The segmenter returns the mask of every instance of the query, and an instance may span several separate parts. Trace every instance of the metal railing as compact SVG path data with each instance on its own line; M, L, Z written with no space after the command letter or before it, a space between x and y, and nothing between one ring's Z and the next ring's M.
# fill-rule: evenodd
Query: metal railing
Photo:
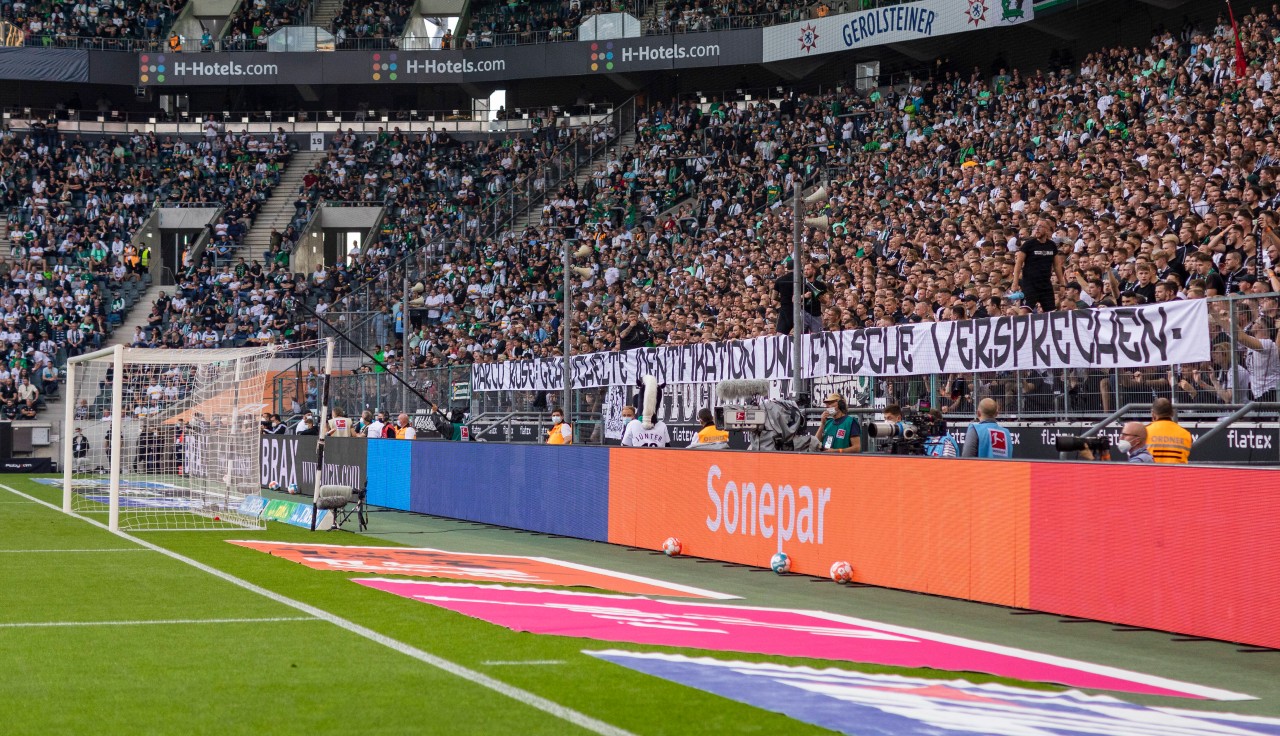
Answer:
M775 12L739 15L691 15L686 22L676 18L668 28L658 28L656 18L646 18L653 3L649 0L634 0L627 9L642 22L643 36L669 36L703 32L747 29L815 19L825 16L904 4L913 0L847 0L813 4ZM137 52L168 52L168 36L147 39L68 36L48 34L25 34L19 41L27 47L60 48ZM485 33L477 30L475 48L577 41L577 27L566 27L559 31L543 29L512 33ZM439 48L439 39L397 34L383 37L348 37L334 43L337 50L387 50ZM221 51L242 53L266 51L262 45L254 39L243 45L220 43ZM477 17L474 12L470 24L487 24L508 22L500 12ZM472 48L464 35L453 38L452 49ZM200 38L183 38L183 44L194 47L200 44ZM1078 4L1083 0L1059 0L1065 4ZM1055 6L1054 0L1036 5ZM302 51L316 51L313 47Z
M538 111L523 111L507 120L489 120L477 118L468 110L365 110L205 112L197 113L183 112L174 117L155 112L68 110L21 107L0 108L0 121L15 133L46 129L51 120L57 122L57 130L49 133L66 133L114 135L137 132L163 134L202 135L204 121L217 120L227 132L265 135L282 131L287 133L336 132L372 133L397 128L406 133L421 133L433 131L472 133L518 132L530 131L537 125ZM614 108L608 104L591 104L579 109L545 111L541 117L558 122L567 118L570 127L579 127L606 118Z
M23 47L70 49L99 50L130 52L162 52L167 50L167 37L145 39L66 36L47 34L28 34L23 39Z
M1259 323L1274 325L1280 318L1280 293L1265 293L1209 299L1211 358L1201 363L1130 369L1083 368L886 378L847 376L832 376L810 379L810 396L835 392L843 394L851 407L868 408L890 404L941 409L949 421L968 421L975 415L977 402L990 397L998 402L1002 419L1071 423L1149 419L1152 401L1168 397L1179 410L1180 418L1189 421L1226 422L1262 415L1265 422L1275 420L1277 387L1269 387L1265 359L1239 338ZM559 393L500 391L473 394L472 415L543 410L547 401L559 403ZM567 408L571 416L589 418L599 413L607 388L576 389ZM777 382L780 393L790 393L786 382ZM714 386L705 387L708 402L714 394ZM1246 367L1258 369L1251 375Z
M678 13L667 27L659 27L657 18L648 18L649 6L632 14L642 22L642 35L646 37L679 35L704 32L748 29L809 20L831 15L869 10L908 3L913 0L845 0L841 2L819 3L773 12L738 15L725 15L691 14L682 20ZM513 33L500 33L477 31L475 47L482 48L498 46L527 45L573 41L577 41L576 28L566 27L558 31L551 29L530 30ZM507 22L500 13L489 13L479 17L473 12L470 23L484 25ZM454 48L471 48L464 38L455 40Z

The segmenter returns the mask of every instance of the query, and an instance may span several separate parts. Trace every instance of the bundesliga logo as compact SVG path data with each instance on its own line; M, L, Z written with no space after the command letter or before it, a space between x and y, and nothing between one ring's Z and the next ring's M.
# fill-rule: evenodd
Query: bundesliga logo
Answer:
M968 22L976 26L985 21L985 16L988 10L985 0L968 0L967 7L965 12Z
M811 23L801 29L801 35L798 40L802 51L808 53L816 47L819 36L816 31L816 29Z

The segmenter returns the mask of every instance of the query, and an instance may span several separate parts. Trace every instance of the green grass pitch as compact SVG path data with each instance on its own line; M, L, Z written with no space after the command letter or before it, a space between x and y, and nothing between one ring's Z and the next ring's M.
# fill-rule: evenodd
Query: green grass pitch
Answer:
M408 733L561 734L588 732L566 721L149 549L88 523L0 489L0 681L4 694L3 734L404 734ZM379 545L375 538L337 533L319 538L302 529L272 523L266 531L168 532L139 537L266 589L362 625L391 638L634 734L829 733L785 717L641 674L580 654L582 649L609 649L610 643L520 633L346 582L357 575L315 570L224 542L229 538ZM23 477L7 475L0 483L57 505L61 492ZM956 673L839 664L852 670L954 678ZM718 657L832 666L830 662L709 653ZM491 661L563 661L558 665L488 666ZM1010 681L966 673L974 681ZM628 645L632 650L683 651Z

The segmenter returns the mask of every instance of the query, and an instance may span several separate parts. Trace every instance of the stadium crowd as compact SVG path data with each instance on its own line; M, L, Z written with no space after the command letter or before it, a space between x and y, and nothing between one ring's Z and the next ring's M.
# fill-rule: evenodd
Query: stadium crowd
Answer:
M400 37L411 13L413 4L407 0L375 0L371 2L345 2L330 26L338 48L360 48L373 41L383 42Z
M230 133L211 122L201 140L193 141L142 134L89 140L62 136L47 128L20 137L7 130L0 139L0 205L7 211L8 257L0 260L0 319L4 323L3 368L0 372L0 413L22 416L33 412L45 394L56 393L66 357L102 347L150 281L151 249L132 240L157 203L217 204L224 211L212 228L209 247L202 262L190 264L196 275L232 258L256 211L276 182L289 149L282 135L264 137ZM155 332L134 344L193 344L196 318L205 314L196 308L174 320L151 323L168 332ZM9 401L5 378L24 393L39 392L33 400Z
M224 49L248 51L266 49L267 37L274 31L283 26L300 24L304 22L310 2L303 0L252 0L241 3L237 12L228 20L229 26L223 38L222 45ZM202 45L212 46L212 39L202 40Z
M1030 312L1022 289L1049 284L1048 300L1037 308L1090 308L1237 293L1263 294L1280 289L1276 272L1279 142L1270 120L1280 111L1272 91L1278 58L1270 39L1277 17L1259 12L1243 19L1244 46L1254 62L1242 79L1233 73L1230 25L1155 33L1148 48L1106 48L1069 67L1033 72L966 73L945 68L904 88L861 95L845 89L821 96L789 95L777 103L683 101L654 106L638 123L638 144L593 172L591 193L565 186L533 227L476 242L449 242L430 264L414 306L424 312L407 345L419 366L552 355L558 350L559 259L566 238L591 247L577 256L576 352L759 336L790 320L775 281L789 273L791 218L787 204L792 183L831 178L831 201L807 214L828 216L830 233L806 229L807 272L820 291L813 314L828 330ZM955 404L985 393L1014 392L1047 400L1064 392L1109 406L1111 399L1218 380L1218 397L1244 387L1244 374L1228 375L1229 354L1208 365L1138 371L1116 377L1064 374L1033 376L1022 386L999 376L967 389L961 376L948 380ZM1239 369L1247 370L1255 397L1274 392L1280 367L1274 347L1276 299L1262 298L1238 304ZM1020 262L1018 252L1029 241L1048 241L1062 264L1062 282L1054 283L1053 256Z
M297 203L300 218L324 198L388 203L378 240L343 263L304 276L287 270L292 228L265 255L210 251L158 305L137 344L231 346L308 338L319 326L293 309L298 298L336 315L362 309L376 315L380 371L406 357L420 367L554 355L559 349L560 256L568 242L574 254L575 316L572 337L577 353L753 337L788 328L792 188L827 181L831 199L804 214L828 217L829 228L804 230L809 319L830 330L1062 309L1093 308L1239 293L1260 296L1236 305L1234 324L1214 314L1214 359L1203 365L1105 374L1090 371L944 378L948 408L960 411L981 395L1023 396L1030 406L1044 406L1065 394L1107 410L1113 402L1171 393L1184 400L1274 396L1280 373L1275 337L1277 273L1280 137L1271 122L1280 112L1274 89L1279 56L1270 40L1280 18L1261 11L1241 19L1249 71L1236 77L1229 24L1156 32L1146 48L1105 48L1079 62L1032 73L960 71L941 64L930 77L866 94L844 87L822 95L787 93L777 102L672 100L640 115L635 145L596 159L581 186L570 178L552 191L534 222L518 232L493 214L505 192L549 189L544 171L567 140L609 140L615 131L542 126L532 137L461 144L440 133L410 136L397 130L334 136L328 162L305 181ZM228 195L234 203L224 234L231 241L278 174L284 139L238 139L215 128L198 144L138 137L92 147L89 192L121 209L119 228L154 201ZM83 178L74 166L32 164L33 156L73 157L82 149L8 139L3 165L14 171L49 172L37 193L28 180L0 187L24 228L55 193L74 202ZM113 256L114 241L86 225L76 238L35 234L42 255L62 247L74 264L82 251L94 290L116 267L92 260L96 243ZM398 346L400 262L409 253L415 285L408 339ZM140 147L144 161L171 160L170 169L136 165ZM1236 332L1235 372L1227 336ZM101 218L99 209L71 208Z
M899 4L907 0L824 0L790 5L773 0L671 0L661 5L648 2L627 3L622 0L542 0L537 1L496 0L473 6L467 33L455 45L465 48L577 40L577 30L584 17L600 13L629 12L642 21L642 30L645 36L762 27Z
M14 24L25 33L25 44L29 46L59 46L85 39L93 39L97 45L105 47L133 47L137 42L159 44L169 26L181 11L187 0L116 0L112 2L56 2L52 0L14 0L0 4L0 18Z

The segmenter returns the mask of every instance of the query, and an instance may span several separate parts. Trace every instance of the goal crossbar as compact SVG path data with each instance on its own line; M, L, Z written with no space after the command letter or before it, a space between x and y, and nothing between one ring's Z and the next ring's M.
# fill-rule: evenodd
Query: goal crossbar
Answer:
M63 509L70 513L107 513L108 527L145 530L261 527L261 520L240 513L240 504L249 495L260 495L256 459L259 447L256 414L266 407L266 375L274 347L195 350L128 348L118 345L72 357L67 362L67 384L63 448Z

